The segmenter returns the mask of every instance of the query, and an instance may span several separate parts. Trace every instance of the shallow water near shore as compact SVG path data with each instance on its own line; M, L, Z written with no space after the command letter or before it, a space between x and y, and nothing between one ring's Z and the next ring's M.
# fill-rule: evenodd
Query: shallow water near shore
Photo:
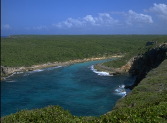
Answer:
M62 67L55 67L38 70L30 72L22 73L13 76L6 79L5 81L1 82L1 116L8 115L24 109L30 109L41 108L45 107L49 105L58 105L62 107L66 110L69 110L73 115L82 116L98 116L106 113L112 110L117 100L125 96L126 92L122 92L124 85L131 85L135 79L127 75L108 76L108 74L99 74L93 70L92 65L110 60L109 58L108 60L91 61L82 63L75 64L70 66ZM127 92L130 90L126 90Z

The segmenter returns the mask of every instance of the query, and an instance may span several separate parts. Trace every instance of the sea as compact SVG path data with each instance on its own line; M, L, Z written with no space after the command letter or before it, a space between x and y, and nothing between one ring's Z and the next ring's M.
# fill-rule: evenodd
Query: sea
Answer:
M41 108L51 105L58 105L69 111L72 114L78 116L99 116L108 112L112 110L118 100L125 97L131 90L124 89L125 85L132 85L135 79L135 78L127 74L121 75L117 75L113 76L106 72L101 71L97 71L94 67L95 64L101 63L112 60L114 59L106 59L108 60L88 61L90 62L79 63L68 66L62 67L64 66L57 66L43 69L39 69L34 71L17 73L9 77L5 80L1 82L1 117L17 112L21 110L28 110L32 109Z

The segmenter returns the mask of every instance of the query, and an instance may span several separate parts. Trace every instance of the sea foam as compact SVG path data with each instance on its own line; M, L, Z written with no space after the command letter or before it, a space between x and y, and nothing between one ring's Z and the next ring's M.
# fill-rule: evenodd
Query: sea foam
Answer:
M36 70L30 71L27 73L33 73L45 71L42 69L38 69Z
M4 78L7 79L11 77L17 73L15 72L13 73L7 77Z
M115 88L115 92L119 95L123 96L123 97L127 95L125 94L127 94L125 89L125 85L120 85L116 90Z
M47 71L51 70L62 67L63 66L57 66L55 67L44 68L46 69L44 70L49 70Z
M4 82L17 82L14 80L7 80Z
M100 71L96 71L98 70L94 68L94 64L93 66L92 64L91 69L94 73L96 73L101 76L113 76L111 75L107 72Z
M52 67L41 69L39 69L31 71L25 73L24 76L26 76L33 73L41 72L47 70L47 71L51 70L62 67L63 66L55 66L57 67Z

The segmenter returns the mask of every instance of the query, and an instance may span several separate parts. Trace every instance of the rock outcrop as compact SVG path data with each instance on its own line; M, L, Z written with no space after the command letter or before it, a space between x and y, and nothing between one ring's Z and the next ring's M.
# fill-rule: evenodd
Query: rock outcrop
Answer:
M114 68L108 67L102 64L97 64L95 67L96 69L100 71L104 71L108 72L113 75L123 74L124 73L128 73L133 76L136 76L136 81L135 79L134 85L130 86L126 86L125 88L129 88L132 89L136 86L137 86L139 82L143 79L144 79L148 72L154 68L155 68L160 65L162 61L164 61L167 57L167 43L159 44L158 46L157 42L147 42L146 45L146 49L148 49L145 53L135 56L128 61L125 65L119 68ZM154 43L154 47L149 49L150 45L152 45L152 47Z
M8 76L16 72L18 72L27 71L25 67L7 67L1 66L1 77L4 76Z
M126 87L129 88L133 89L133 87L137 86L142 79L145 78L145 77L150 70L154 68L155 68L161 64L161 62L167 58L167 44L165 43L163 44L162 44L153 48L148 50L148 51L141 55L136 56L129 61L126 65L122 67L122 69L126 69L126 71L128 71L131 75L136 76L136 79L134 85L130 86L132 87Z
M132 58L128 61L126 65L125 65L118 69L120 69L120 71L125 72L129 72L129 71L131 68L136 58L137 57L134 57Z

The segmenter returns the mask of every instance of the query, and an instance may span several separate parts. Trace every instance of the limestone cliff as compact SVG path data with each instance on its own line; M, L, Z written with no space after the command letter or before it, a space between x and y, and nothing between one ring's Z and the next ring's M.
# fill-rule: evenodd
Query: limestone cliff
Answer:
M160 66L158 65L162 63L161 62L167 58L167 44L165 43L163 44L161 44L155 47L150 49L143 54L136 56L131 59L130 60L126 65L121 68L122 70L127 71L131 74L131 75L136 76L136 80L133 86L129 87L129 88L133 88L134 86L138 85L139 82L144 78L145 78L145 77L150 70L158 66Z
M26 71L26 68L24 67L7 67L1 66L1 78L3 76L7 76L12 74L16 72Z

